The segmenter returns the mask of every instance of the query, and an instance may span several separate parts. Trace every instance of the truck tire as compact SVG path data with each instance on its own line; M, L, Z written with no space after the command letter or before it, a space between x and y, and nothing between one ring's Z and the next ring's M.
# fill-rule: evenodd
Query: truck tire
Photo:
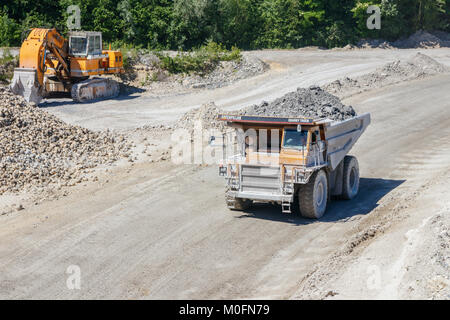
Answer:
M299 205L300 212L303 217L308 218L314 219L318 219L322 217L326 210L328 199L328 180L327 175L324 170L319 170L312 175L308 183L300 186L298 193Z
M342 198L348 200L352 199L358 194L359 188L359 167L358 162L356 158L352 156L345 156L344 160L343 171L343 185Z

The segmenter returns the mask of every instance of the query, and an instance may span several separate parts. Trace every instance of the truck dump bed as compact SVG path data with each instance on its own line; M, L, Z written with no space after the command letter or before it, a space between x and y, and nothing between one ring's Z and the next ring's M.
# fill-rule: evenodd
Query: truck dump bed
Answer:
M333 171L348 153L353 146L368 126L370 123L370 113L366 113L340 122L331 122L329 126L325 126L325 139L327 143L327 156L330 167Z

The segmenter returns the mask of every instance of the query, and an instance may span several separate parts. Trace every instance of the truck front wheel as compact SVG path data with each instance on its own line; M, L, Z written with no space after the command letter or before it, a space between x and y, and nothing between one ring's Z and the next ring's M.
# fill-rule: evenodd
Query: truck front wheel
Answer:
M343 187L342 198L349 200L354 198L357 194L359 190L359 167L358 162L356 158L352 156L345 156L344 160L343 175Z
M312 175L308 183L300 186L298 195L300 212L302 216L306 218L317 219L323 216L326 210L328 199L328 181L327 176L324 170L319 170Z

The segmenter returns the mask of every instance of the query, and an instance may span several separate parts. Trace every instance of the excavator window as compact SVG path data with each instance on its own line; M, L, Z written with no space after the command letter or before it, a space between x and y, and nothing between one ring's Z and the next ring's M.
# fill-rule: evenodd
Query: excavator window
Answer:
M88 53L90 55L98 55L102 53L101 42L101 38L99 35L95 35L93 36L89 36Z
M71 38L70 36L70 50L71 54L75 56L86 55L87 53L87 38L85 37L76 37L72 36Z

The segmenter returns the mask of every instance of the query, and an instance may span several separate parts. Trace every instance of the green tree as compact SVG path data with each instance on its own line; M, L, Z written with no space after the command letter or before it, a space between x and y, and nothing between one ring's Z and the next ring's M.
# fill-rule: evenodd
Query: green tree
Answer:
M1 11L0 12L0 47L7 46L20 46L20 27L13 19L9 18L7 14Z

